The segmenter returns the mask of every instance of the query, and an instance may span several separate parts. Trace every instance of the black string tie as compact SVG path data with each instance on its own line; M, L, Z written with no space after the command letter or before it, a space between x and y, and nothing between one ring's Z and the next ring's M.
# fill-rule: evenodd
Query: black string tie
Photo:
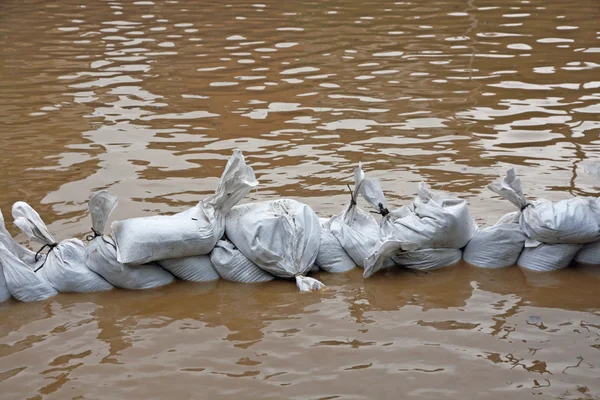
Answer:
M525 206L522 207L520 211L523 212L527 207L532 206L533 206L533 204L528 202Z
M384 207L382 203L378 203L378 211L371 211L371 213L375 214L379 214L383 217L384 217L389 214L389 210L388 209Z
M58 246L58 243L53 243L51 244L46 244L41 247L36 253L34 258L35 262L38 262L41 257L41 253L47 246L49 250L46 254L46 258L42 264L36 269L33 271L36 272L44 266L47 259L47 255L57 246Z
M109 241L108 241L105 239L103 234L97 231L92 227L91 229L93 233L93 235L90 235L86 236L86 240L89 242L90 242L96 238L99 237L101 237L102 241L107 244L111 246L116 250L117 250L116 246L112 243Z
M352 190L350 186L348 185L347 184L348 190L349 188L351 198L350 207L356 206L357 204L357 203Z

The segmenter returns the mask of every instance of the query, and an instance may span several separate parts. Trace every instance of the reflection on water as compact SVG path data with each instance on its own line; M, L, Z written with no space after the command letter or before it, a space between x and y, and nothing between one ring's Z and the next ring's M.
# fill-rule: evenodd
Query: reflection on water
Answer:
M598 193L598 180L582 171L583 161L600 158L600 36L598 3L586 0L485 2L480 0L404 1L249 2L145 1L62 1L58 3L7 0L0 4L0 142L6 150L0 168L4 191L0 206L6 212L15 200L26 200L39 210L59 239L88 232L87 200L90 192L105 187L120 195L115 219L152 213L180 211L212 191L232 148L242 148L262 184L251 200L290 196L303 199L323 216L338 212L347 199L352 168L361 160L370 176L378 177L394 206L413 196L419 179L468 198L479 223L491 223L512 207L483 188L508 165L516 165L528 196L554 199ZM600 277L596 270L570 270L547 274L524 274L519 270L483 271L461 266L428 274L401 271L379 275L363 282L359 270L343 276L321 275L330 288L325 293L297 296L294 287L278 281L262 285L235 285L224 281L203 286L180 283L152 291L62 295L43 303L1 305L0 392L8 398L40 397L49 398L150 398L164 392L177 397L224 397L385 398L397 395L398 382L406 397L520 397L538 395L567 399L599 397L600 301L596 293Z

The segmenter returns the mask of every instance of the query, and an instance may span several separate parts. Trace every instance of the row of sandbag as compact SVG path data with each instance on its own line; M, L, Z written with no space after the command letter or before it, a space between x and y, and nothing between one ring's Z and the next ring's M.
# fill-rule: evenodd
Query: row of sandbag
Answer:
M368 277L385 266L396 265L415 269L428 270L455 264L462 258L473 265L486 268L501 268L516 264L529 270L548 271L564 268L573 261L590 264L600 264L600 199L590 197L577 197L556 202L544 200L528 201L523 193L520 182L512 168L505 175L487 187L513 204L520 210L505 215L493 226L479 229L470 214L466 201L430 189L423 183L419 184L418 196L410 205L391 212L385 210L385 200L377 181L365 180L362 184L363 189L359 190L370 204L384 214L379 226L379 241L365 262L364 276ZM411 245L418 250L410 249Z
M12 211L15 224L32 240L41 244L42 248L36 254L16 242L6 230L3 217L0 232L0 301L12 296L21 301L41 300L60 292L89 292L109 290L114 286L130 289L143 289L165 285L173 281L173 275L181 279L195 281L209 281L221 278L241 282L264 282L278 277L295 279L298 286L302 291L316 290L323 286L319 281L303 276L313 267L319 248L319 221L313 210L306 205L289 199L243 205L233 208L257 183L252 169L247 166L241 151L235 151L227 164L215 193L192 208L176 215L139 218L113 222L113 238L103 234L107 220L117 204L116 196L106 191L94 193L88 203L94 235L90 235L88 247L79 239L69 239L57 243L36 211L24 202L16 202ZM236 245L224 239L225 230Z

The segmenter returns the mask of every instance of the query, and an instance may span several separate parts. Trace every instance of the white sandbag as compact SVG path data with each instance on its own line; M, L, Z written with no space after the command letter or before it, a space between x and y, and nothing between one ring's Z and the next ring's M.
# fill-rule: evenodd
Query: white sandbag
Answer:
M384 217L381 222L380 236L381 240L393 239L417 244L422 248L449 248L460 249L468 243L477 229L477 225L470 214L466 200L459 199L429 188L429 186L422 181L418 186L418 195L410 205L391 212Z
M16 241L10 234L6 228L5 221L2 213L0 209L0 243L4 244L7 249L14 255L18 257L23 263L31 268L36 269L41 265L42 265L45 259L45 254L39 254L36 262L36 253Z
M11 296L11 295L7 285L3 269L4 269L2 263L2 257L3 255L1 251L0 254L0 302L2 302L12 297ZM0 246L5 248L3 243L1 242L0 241Z
M57 291L43 278L42 274L36 273L7 248L4 243L0 243L0 267L2 274L1 280L4 280L9 293L8 297L12 296L19 301L26 302L41 301L57 294ZM0 286L0 294L3 293Z
M463 259L472 265L483 268L502 268L515 265L524 247L527 238L518 224L520 212L512 212L502 217L495 225L483 228L478 230L463 251Z
M431 249L420 249L413 251L398 253L391 258L398 266L410 269L422 271L429 271L457 264L462 258L462 252L460 249L444 248L435 248Z
M418 250L419 246L417 244L389 239L378 244L372 254L365 260L364 267L363 277L368 278L380 270L389 268L396 265L392 258L393 257L403 252L412 252Z
M199 202L196 206L181 213L169 216L155 216L112 222L113 237L117 244L118 261L126 264L137 265L159 260L208 254L222 236L225 229L224 215L259 183L255 179L254 170L245 164L245 160L240 150L235 150L228 162L222 175L215 194Z
M331 232L356 265L364 268L365 259L370 255L377 244L379 240L379 225L372 215L358 207L357 202L365 176L360 163L354 171L354 189L351 195L351 202L346 206L344 211L340 214L331 218L328 224ZM323 239L331 246L331 240Z
M356 264L344 249L337 238L334 235L329 228L329 220L320 219L321 226L320 233L320 242L318 254L314 264L326 272L335 273L339 273L346 272L356 267Z
M578 244L540 244L535 247L525 247L520 256L517 262L519 266L528 270L543 272L554 271L567 267L574 260L575 256L582 246Z
M139 266L129 266L118 262L116 246L113 239L103 234L106 223L110 215L117 205L117 196L107 191L101 191L93 194L90 199L88 205L92 221L92 230L94 234L86 249L86 264L88 268L101 276L114 286L126 289L146 289L163 286L174 281L174 277L168 272L155 264L146 264Z
M86 266L85 257L86 249L84 243L77 239L68 239L57 243L54 238L48 231L45 224L41 219L38 213L25 202L16 202L13 206L12 212L15 224L32 240L40 243L49 248L44 264L38 268L37 272L59 292L93 292L111 290L113 286Z
M311 290L319 286L315 284L313 279L304 276L312 267L318 254L320 242L320 226L318 217L308 205L289 199L282 199L270 201L240 205L233 208L226 216L226 235L237 248L250 260L262 269L276 276L284 278L296 278L297 287L302 291Z
M577 254L575 258L575 262L586 264L596 265L600 265L600 242L591 243L585 244Z
M528 201L523 193L520 180L516 175L513 168L509 168L505 176L489 185L488 188L518 207L521 212L519 223L524 233L531 239L542 243L583 244L600 240L600 206L598 199L589 197L575 197L570 199L553 202L545 200Z
M217 280L220 278L211 261L211 256L207 254L205 255L193 256L170 259L166 259L157 261L160 266L181 280L196 282L207 282Z
M245 283L251 283L266 282L274 279L273 275L261 269L255 264L243 255L231 242L222 240L217 243L210 255L211 260L214 267L220 276L224 279L229 281Z

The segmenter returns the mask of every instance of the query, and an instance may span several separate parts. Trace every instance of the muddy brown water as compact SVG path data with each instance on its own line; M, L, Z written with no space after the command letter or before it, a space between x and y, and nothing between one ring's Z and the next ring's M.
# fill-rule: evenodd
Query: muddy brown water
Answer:
M600 158L600 5L596 0L518 1L259 1L70 1L52 2L4 0L0 4L0 146L1 206L11 230L10 206L21 199L35 206L58 239L85 236L91 224L85 204L92 191L109 187L121 200L113 219L181 211L211 192L231 150L240 147L262 184L248 199L261 200L290 196L308 203L323 217L340 211L347 200L353 167L361 160L368 175L379 178L393 207L408 202L420 180L468 199L479 224L491 224L512 207L484 187L508 166L515 166L530 197L556 200L575 195L598 195L599 183L582 171L585 161ZM436 398L542 398L579 399L600 398L600 269L577 267L546 274L526 274L516 267L492 272L459 265L430 273L391 271L363 281L360 269L341 275L317 275L328 287L324 292L299 295L290 281L245 286L222 281L202 285L181 282L159 289L140 292L116 290L98 294L61 294L45 302L26 304L10 301L0 305L0 399L296 398L311 399Z

